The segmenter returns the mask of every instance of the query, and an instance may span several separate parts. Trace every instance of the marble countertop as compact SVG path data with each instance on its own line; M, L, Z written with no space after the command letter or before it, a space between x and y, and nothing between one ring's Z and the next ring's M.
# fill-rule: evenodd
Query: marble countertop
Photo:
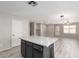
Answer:
M52 44L56 42L58 39L58 38L53 37L55 38L43 37L36 36L33 36L29 37L25 37L19 38L30 42L37 44L48 47Z

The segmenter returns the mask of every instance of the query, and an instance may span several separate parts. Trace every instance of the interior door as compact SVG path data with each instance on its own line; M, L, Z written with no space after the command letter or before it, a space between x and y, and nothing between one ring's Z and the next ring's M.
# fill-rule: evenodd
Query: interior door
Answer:
M20 41L22 41L18 38L22 38L21 37L23 34L23 22L24 21L20 20L13 19L12 22L12 47L20 45Z

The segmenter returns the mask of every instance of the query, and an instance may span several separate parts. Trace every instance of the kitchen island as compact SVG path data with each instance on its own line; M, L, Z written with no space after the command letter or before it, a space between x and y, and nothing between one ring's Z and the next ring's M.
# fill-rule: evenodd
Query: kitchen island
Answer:
M21 53L23 57L28 58L54 58L54 43L59 39L57 38L53 38L45 37L41 37L37 36L39 37L35 36L30 36L32 37L22 37L21 40Z

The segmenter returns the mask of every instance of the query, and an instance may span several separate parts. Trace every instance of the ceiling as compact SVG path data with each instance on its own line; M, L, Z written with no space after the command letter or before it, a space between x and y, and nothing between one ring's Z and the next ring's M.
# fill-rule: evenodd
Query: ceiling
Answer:
M63 15L64 15L64 19L69 20L72 22L77 21L75 22L79 21L79 1L35 1L39 4L37 6L33 7L27 4L27 1L0 1L0 11L6 12L14 15L25 17L27 18L28 16L29 19L42 22L42 21L50 23L59 23L60 21L60 16Z

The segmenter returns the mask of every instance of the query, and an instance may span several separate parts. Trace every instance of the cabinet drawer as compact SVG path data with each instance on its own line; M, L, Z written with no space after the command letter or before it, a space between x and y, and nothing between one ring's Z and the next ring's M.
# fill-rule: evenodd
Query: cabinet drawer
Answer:
M37 45L38 44L33 44L33 48L41 52L43 51L43 46Z
M35 58L43 58L43 52L38 51L34 49L33 48L32 57Z

